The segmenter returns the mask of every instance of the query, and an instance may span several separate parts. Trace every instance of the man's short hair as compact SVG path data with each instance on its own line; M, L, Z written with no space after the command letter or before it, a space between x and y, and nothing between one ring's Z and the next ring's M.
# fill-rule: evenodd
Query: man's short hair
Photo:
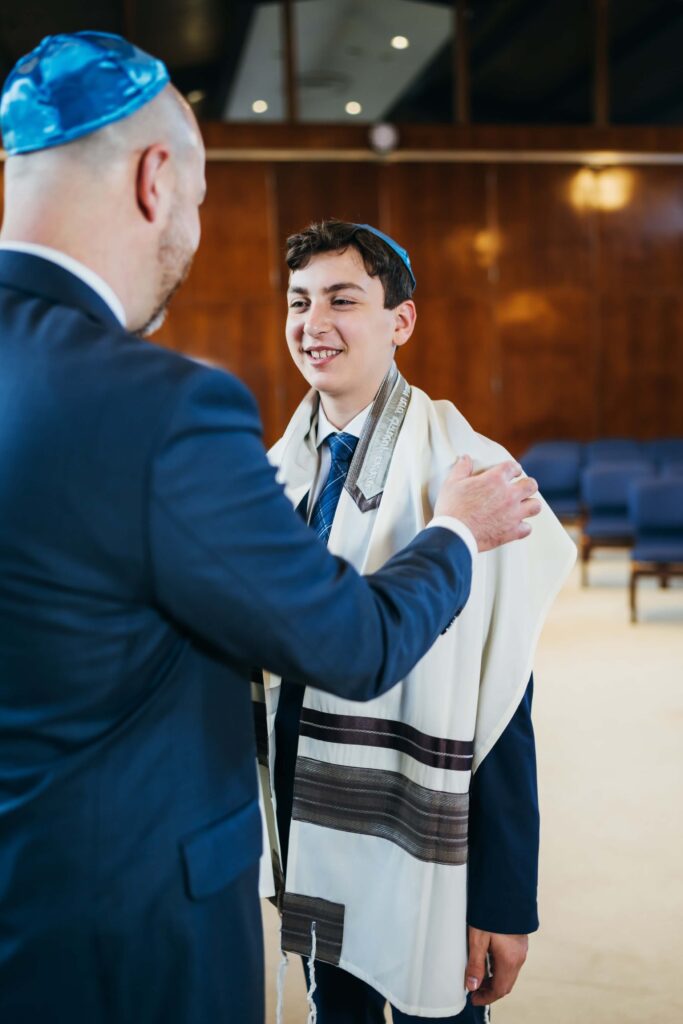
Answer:
M351 246L360 254L367 272L371 277L379 277L384 289L384 308L392 309L412 297L414 287L408 270L398 255L383 241L371 232L355 224L335 219L331 219L309 225L305 230L286 238L286 262L291 271L305 268L314 256L327 252L344 252Z

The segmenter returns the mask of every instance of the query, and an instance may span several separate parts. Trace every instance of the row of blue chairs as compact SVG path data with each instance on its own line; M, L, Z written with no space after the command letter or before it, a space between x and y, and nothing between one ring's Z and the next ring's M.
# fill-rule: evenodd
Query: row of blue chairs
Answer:
M520 459L526 472L537 479L544 496L558 516L564 520L578 519L584 508L582 481L584 471L590 467L605 463L645 462L653 469L668 475L683 475L683 438L668 438L645 442L639 442L621 438L596 440L592 442L556 441L542 442L532 445Z
M658 577L662 586L667 586L671 576L683 576L683 439L671 439L641 443L618 439L581 444L573 442L548 442L533 446L520 460L526 472L538 480L541 492L561 519L577 521L581 526L580 549L583 586L588 584L588 565L592 552L599 547L631 547L630 605L632 622L637 620L636 589L638 580L646 575Z

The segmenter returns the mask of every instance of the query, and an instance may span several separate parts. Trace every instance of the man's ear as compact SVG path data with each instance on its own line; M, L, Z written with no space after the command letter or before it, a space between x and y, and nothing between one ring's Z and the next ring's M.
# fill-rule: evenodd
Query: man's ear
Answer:
M400 346L406 343L412 335L415 326L417 314L415 305L412 300L406 300L398 305L393 311L395 318L394 334L392 339L394 346Z
M170 194L170 153L167 146L157 143L146 149L140 157L138 165L136 186L138 207L146 220L151 223L158 220L168 202Z

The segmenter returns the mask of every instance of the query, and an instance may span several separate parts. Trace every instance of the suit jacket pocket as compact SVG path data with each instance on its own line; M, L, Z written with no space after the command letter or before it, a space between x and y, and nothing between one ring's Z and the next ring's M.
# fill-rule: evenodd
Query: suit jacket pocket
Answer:
M189 896L197 901L216 893L232 882L248 868L257 862L262 852L262 828L258 799L255 799L226 817L203 828L180 843L185 869L186 882Z

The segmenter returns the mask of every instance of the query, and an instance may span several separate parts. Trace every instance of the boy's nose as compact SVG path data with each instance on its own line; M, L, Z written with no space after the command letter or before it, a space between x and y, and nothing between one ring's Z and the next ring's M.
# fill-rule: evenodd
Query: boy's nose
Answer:
M331 329L331 325L329 319L322 317L310 317L307 321L304 327L305 332L312 337L316 337L326 333Z

